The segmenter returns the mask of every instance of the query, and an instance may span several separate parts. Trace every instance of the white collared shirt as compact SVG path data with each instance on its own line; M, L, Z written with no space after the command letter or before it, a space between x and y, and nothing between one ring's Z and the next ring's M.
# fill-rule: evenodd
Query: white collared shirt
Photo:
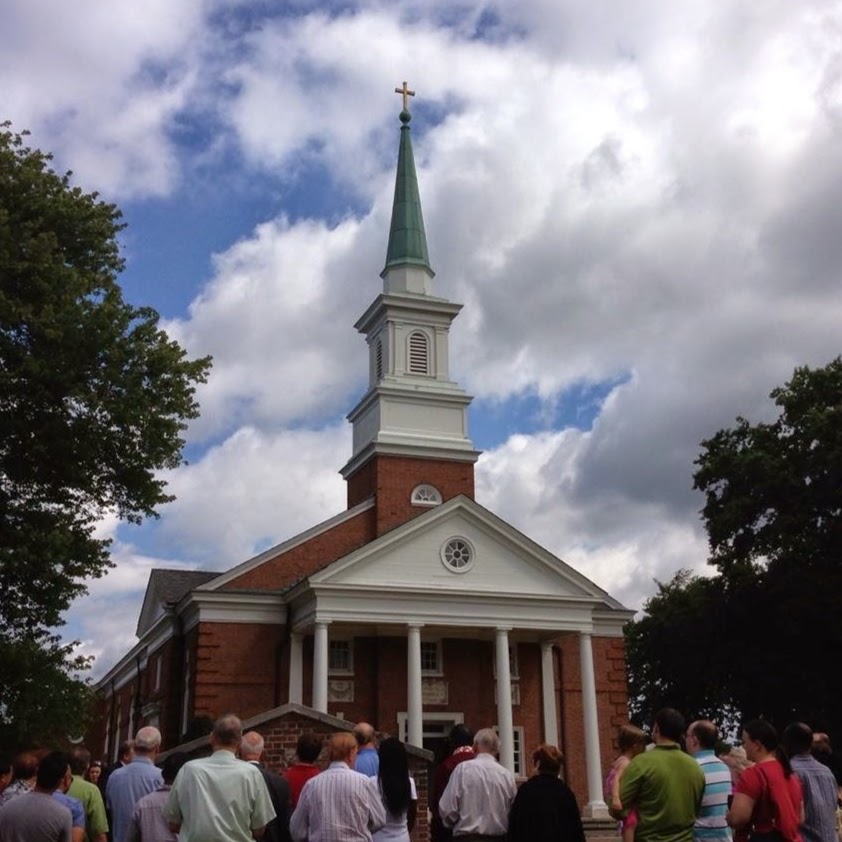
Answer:
M471 834L497 836L506 834L508 825L508 815L517 790L514 776L489 753L479 753L476 758L462 762L456 766L439 803L439 811L444 825L453 829L454 836L462 836Z

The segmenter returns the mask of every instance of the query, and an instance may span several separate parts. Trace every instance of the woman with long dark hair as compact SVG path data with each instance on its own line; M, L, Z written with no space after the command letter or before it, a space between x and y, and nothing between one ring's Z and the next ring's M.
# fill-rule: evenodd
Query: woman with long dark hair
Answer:
M536 773L519 788L510 811L507 842L586 842L576 797L559 776L563 758L559 749L553 745L543 744L536 749L532 757Z
M752 842L803 842L798 827L803 815L801 785L791 768L786 754L779 746L778 736L773 726L765 720L755 719L743 725L742 741L747 757L754 765L743 771L734 789L733 801L726 817L727 823L737 831L736 840L748 839Z
M396 738L391 737L382 741L379 748L379 760L378 783L387 816L387 821L384 827L372 835L373 842L410 842L410 833L415 824L417 809L417 795L415 783L409 774L407 753L404 744Z

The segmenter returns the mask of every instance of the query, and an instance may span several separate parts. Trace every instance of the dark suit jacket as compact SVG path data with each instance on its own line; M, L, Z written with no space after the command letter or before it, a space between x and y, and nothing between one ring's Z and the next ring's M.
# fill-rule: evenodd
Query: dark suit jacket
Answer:
M268 824L263 838L268 842L292 842L289 830L290 810L290 792L288 782L279 775L267 769L261 764L255 764L262 774L266 783L272 803L277 816Z

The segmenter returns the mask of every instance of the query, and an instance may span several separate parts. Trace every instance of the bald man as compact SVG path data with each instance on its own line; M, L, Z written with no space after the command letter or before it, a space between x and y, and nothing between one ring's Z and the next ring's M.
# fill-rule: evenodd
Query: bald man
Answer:
M353 734L358 747L354 768L358 772L373 778L377 778L379 770L379 757L376 746L374 727L367 722L360 722L353 728Z
M182 767L172 787L163 813L172 832L179 834L180 842L249 842L253 839L262 839L266 826L276 816L264 778L254 765L237 759L236 754L241 745L243 735L241 719L233 715L225 715L216 721L209 741L213 750L212 756L190 761Z

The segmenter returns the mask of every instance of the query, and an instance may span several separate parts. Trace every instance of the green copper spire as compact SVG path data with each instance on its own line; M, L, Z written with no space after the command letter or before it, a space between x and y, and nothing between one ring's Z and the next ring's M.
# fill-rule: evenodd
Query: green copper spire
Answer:
M423 267L431 277L435 274L430 265L411 141L409 124L411 116L405 105L399 117L402 124L390 231L385 266L381 275L385 275L390 268L409 265ZM406 103L406 93L397 88L397 92L402 92Z

